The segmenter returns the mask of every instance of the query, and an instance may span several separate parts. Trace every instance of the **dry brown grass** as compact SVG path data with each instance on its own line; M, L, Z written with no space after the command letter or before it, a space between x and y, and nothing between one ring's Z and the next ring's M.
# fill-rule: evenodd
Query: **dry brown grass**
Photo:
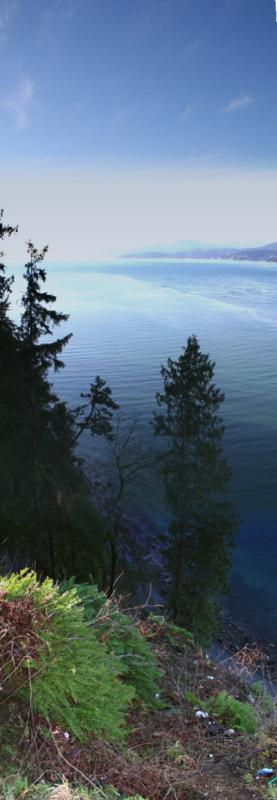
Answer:
M68 782L64 781L63 783L57 786L51 791L49 796L49 800L73 800L73 794Z

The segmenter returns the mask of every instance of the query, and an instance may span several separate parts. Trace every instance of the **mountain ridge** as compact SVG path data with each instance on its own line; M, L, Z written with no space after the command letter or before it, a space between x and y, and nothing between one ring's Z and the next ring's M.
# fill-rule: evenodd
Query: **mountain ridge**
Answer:
M122 255L124 259L147 259L147 258L164 260L169 258L182 259L187 259L192 258L197 260L206 259L214 260L257 261L277 262L277 241L269 244L253 247L246 247L242 248L226 246L227 247L213 246L209 247L204 245L193 247L185 247L174 251L158 250L160 249L133 252Z

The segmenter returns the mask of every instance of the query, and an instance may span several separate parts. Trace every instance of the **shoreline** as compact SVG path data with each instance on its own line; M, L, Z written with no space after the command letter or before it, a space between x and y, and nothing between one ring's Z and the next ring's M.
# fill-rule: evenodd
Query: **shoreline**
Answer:
M158 263L170 262L175 263L203 263L236 264L241 265L246 264L267 266L272 265L277 266L277 257L275 260L259 259L221 258L211 257L175 256L165 255L160 257L150 256L142 256L138 257L132 256L127 257L123 256L117 263L128 262L135 262L136 264L145 262Z
M254 680L261 680L277 689L277 643L262 636L256 631L243 618L243 613L238 620L233 618L230 609L226 608L223 603L220 613L219 622L219 630L207 651L217 653L217 660L229 661L233 668L238 665L234 656L245 648L256 652L257 658L256 666L251 671ZM149 613L157 606L161 605L161 610L155 613L162 613L165 605L162 589L164 582L161 572L162 564L158 547L151 547L151 532L148 527L149 523L147 519L135 522L134 517L126 515L125 521L127 530L127 548L129 559L131 552L135 551L136 575L136 589L134 595L135 602L144 605L145 597L149 599ZM162 586L160 585L162 577Z

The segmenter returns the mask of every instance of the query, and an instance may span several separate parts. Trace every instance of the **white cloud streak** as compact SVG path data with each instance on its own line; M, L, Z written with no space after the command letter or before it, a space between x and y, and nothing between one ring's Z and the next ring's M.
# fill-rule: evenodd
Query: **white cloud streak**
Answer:
M14 115L17 129L21 130L27 127L29 122L29 108L34 92L33 83L27 76L20 81L16 90L12 93L4 98L3 106Z
M238 111L243 111L252 106L255 101L254 97L248 94L243 93L236 97L229 102L222 110L222 114L231 114Z

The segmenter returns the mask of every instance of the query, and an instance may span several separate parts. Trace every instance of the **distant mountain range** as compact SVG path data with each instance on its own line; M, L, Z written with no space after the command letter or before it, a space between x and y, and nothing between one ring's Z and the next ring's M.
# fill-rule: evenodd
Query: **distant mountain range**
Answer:
M179 259L187 259L191 258L200 260L205 259L217 260L256 261L277 262L277 242L263 246L251 247L245 248L212 246L190 243L185 244L183 248L176 251L151 250L142 252L136 252L124 254L123 258L134 259L168 259L172 258Z

